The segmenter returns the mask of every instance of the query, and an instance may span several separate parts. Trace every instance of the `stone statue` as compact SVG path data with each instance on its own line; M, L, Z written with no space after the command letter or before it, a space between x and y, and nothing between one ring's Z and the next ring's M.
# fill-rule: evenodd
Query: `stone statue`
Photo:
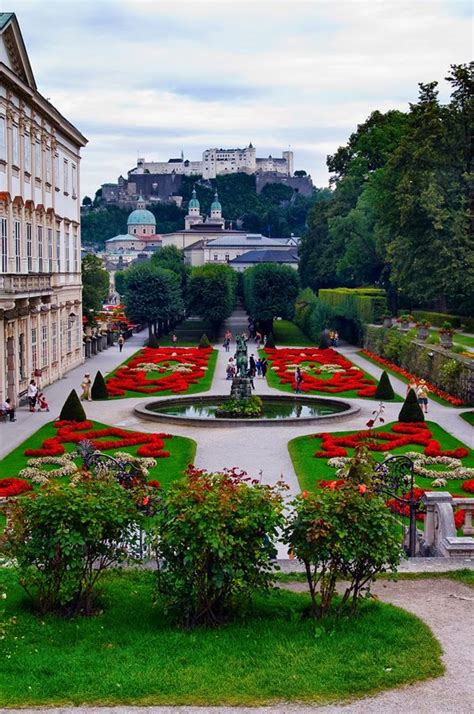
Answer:
M237 368L237 375L240 377L247 377L248 368L247 353L247 348L246 343L244 339L241 335L237 335L236 340L237 347L235 355Z

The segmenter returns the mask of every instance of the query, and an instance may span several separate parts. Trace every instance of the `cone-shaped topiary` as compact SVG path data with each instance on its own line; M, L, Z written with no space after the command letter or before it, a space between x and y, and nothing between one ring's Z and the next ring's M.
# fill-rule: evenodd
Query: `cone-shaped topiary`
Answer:
M59 416L60 420L76 421L78 422L86 420L86 415L78 396L74 388L70 393L63 406Z
M109 395L105 381L102 374L99 370L96 374L92 387L91 394L93 400L98 400L107 399Z
M147 343L147 347L156 349L160 348L160 346L158 338L155 334L152 334L148 339L146 345Z
M274 337L272 332L269 332L268 336L267 334L267 338L265 346L269 348L275 348L276 345L275 344Z
M210 343L208 338L206 334L204 332L199 341L198 346L199 349L202 349L210 347Z
M424 422L424 417L423 412L418 403L416 395L413 389L410 389L398 417L398 421L403 422Z
M395 394L388 375L386 371L383 371L381 376L375 393L374 398L383 401L390 400L394 398Z

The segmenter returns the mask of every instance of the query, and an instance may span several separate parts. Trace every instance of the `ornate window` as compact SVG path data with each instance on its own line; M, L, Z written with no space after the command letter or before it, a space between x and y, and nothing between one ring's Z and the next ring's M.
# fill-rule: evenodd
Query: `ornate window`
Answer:
M26 225L26 238L27 258L27 262L28 272L32 272L33 267L32 250L32 224L28 222Z
M0 268L2 273L7 273L8 249L7 218L1 218L0 221Z
M31 173L31 137L29 133L25 133L23 138L24 150L24 169L26 172Z
M1 115L0 118L0 160L5 161L7 160L7 155L6 132L6 121L5 116Z
M35 371L38 367L38 362L37 339L37 328L35 327L31 329L31 345L32 367Z
M47 367L48 363L48 329L46 324L41 325L41 368Z
M14 220L14 240L15 262L15 270L17 273L21 272L21 224L19 220Z
M19 165L19 130L18 126L14 124L12 127L12 164L18 167Z
M49 265L48 269L50 273L53 272L53 231L52 227L47 229L48 252L48 261Z
M57 346L58 348L57 335L57 322L55 318L51 325L51 358L53 363L58 361L58 351Z
M37 237L38 259L38 271L42 273L44 269L43 262L43 226L37 226Z
M66 273L70 273L70 267L71 269L70 260L70 236L69 229L66 229L65 236L65 244L66 262L65 269Z
M56 251L57 271L61 273L61 233L60 229L56 229Z
M19 372L20 380L24 380L27 378L26 369L26 356L25 339L25 335L23 331L19 336L18 348L19 362Z
M35 146L35 175L36 177L41 179L42 175L41 156L42 153L41 149L41 145L40 141L36 141Z

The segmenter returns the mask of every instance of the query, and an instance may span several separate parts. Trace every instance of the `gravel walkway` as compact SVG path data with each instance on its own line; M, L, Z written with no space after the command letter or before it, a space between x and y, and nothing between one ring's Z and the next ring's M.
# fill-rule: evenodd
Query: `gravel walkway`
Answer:
M474 590L462 584L450 580L438 578L397 582L381 581L374 586L373 591L381 600L406 609L425 621L441 643L446 671L442 677L389 691L372 697L367 697L351 703L323 706L282 704L265 707L213 707L171 706L141 707L126 706L112 707L74 707L23 709L23 713L46 711L50 714L132 714L308 714L312 712L321 712L329 714L396 714L472 714L474 698L474 678L473 663L474 641ZM303 584L296 583L284 586L295 590L306 589ZM3 709L4 714L12 714L19 710Z

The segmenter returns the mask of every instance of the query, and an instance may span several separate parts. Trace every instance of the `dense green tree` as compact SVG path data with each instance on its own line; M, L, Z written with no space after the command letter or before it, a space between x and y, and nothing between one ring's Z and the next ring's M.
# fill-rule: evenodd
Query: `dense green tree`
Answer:
M153 266L150 262L141 264L134 265L124 272L125 291L123 297L128 318L135 322L147 324L150 338L154 332L168 329L168 324L183 316L184 306L179 278L174 272Z
M227 265L206 264L193 269L188 284L187 299L188 309L191 314L196 315L209 322L212 327L215 337L217 335L220 325L231 314L235 304L237 278L235 272Z
M251 317L258 321L266 335L273 331L273 319L277 317L292 319L294 315L294 308L299 289L299 279L295 270L288 266L265 263L247 269L244 274L244 297L246 307Z
M93 317L97 312L101 310L103 304L107 297L109 290L109 275L103 265L102 259L93 254L88 254L82 259L83 307L83 313L88 317Z
M173 245L169 245L154 253L151 257L151 264L154 266L164 268L172 271L179 277L181 286L183 291L185 290L191 268L184 263L184 252Z

